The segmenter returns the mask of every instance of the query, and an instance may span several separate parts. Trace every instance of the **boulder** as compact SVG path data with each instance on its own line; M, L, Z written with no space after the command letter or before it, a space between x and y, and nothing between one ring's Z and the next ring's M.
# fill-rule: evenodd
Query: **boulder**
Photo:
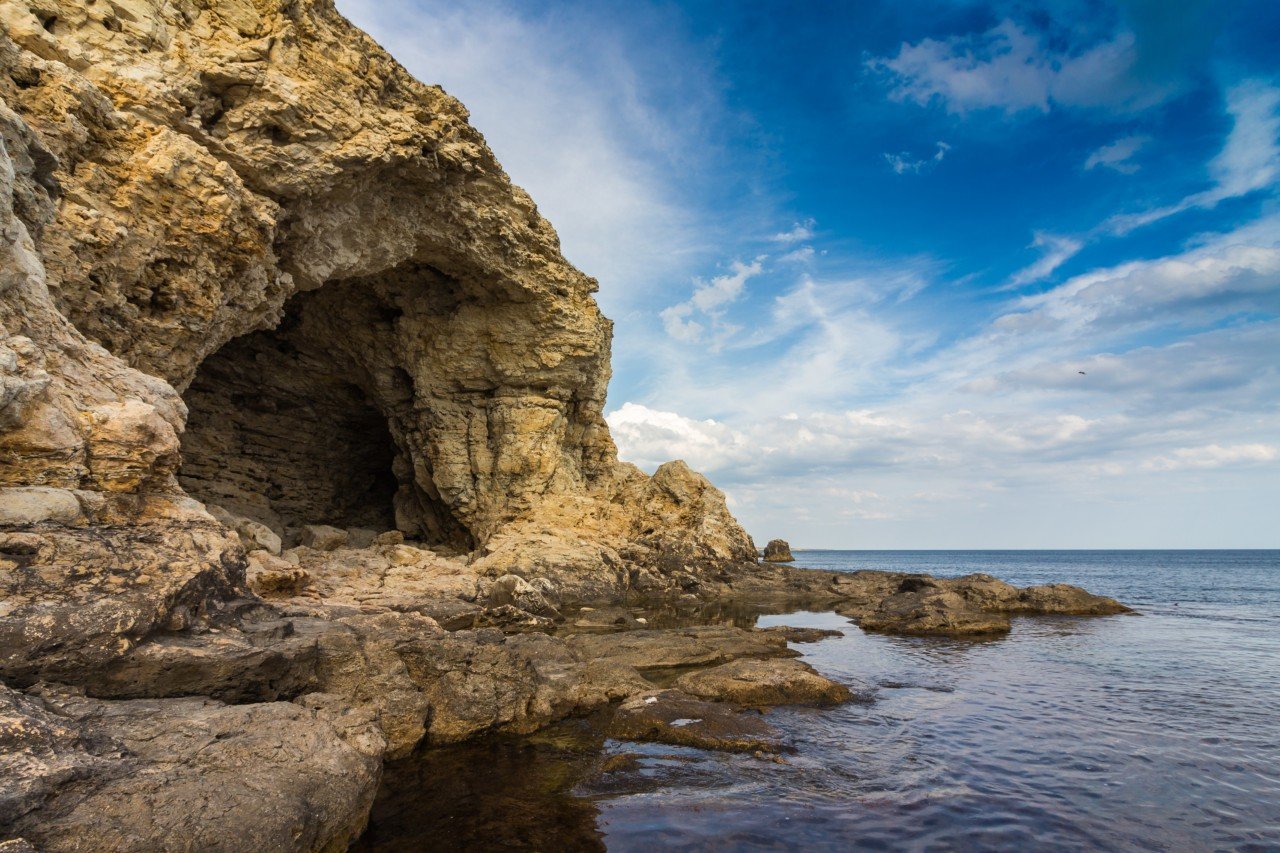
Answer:
M245 546L246 550L263 550L276 556L281 553L282 542L280 536L264 524L248 519L242 519L235 528Z
M331 551L346 545L348 538L347 530L327 525L317 524L315 525L304 525L299 534L299 541L301 545L320 551Z
M1132 612L1130 608L1111 598L1090 593L1078 587L1066 584L1051 584L1028 587L1020 593L1017 607L1012 609L1031 613L1073 615L1108 615Z
M763 560L766 562L776 563L793 562L794 558L786 541L781 539L775 539L768 542L763 553Z
M302 591L308 584L310 576L306 570L282 558L263 550L249 551L247 556L248 566L246 576L251 589L261 596L281 595L294 595Z
M19 526L47 522L70 524L82 519L82 506L74 491L60 488L33 486L0 489L0 526Z
M509 574L496 579L489 588L488 599L490 605L496 607L512 606L533 615L550 619L558 619L562 616L557 609L547 601L543 593L533 584L518 576Z
M970 606L963 596L957 593L930 586L922 587L896 593L883 600L873 611L859 619L859 626L865 631L910 635L978 635L1007 633L1011 627L1009 618L1001 613L986 612Z

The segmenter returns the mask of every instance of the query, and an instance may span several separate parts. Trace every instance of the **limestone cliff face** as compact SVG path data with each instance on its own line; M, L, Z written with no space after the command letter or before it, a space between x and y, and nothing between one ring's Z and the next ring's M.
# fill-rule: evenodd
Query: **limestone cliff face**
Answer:
M603 419L611 328L591 297L597 283L563 260L555 232L526 194L510 182L455 98L412 77L322 0L0 0L0 127L5 147L0 220L0 524L29 540L3 545L13 564L41 567L48 577L81 565L77 605L123 608L124 634L136 638L244 589L239 539L204 512L204 503L266 525L288 542L305 524L401 531L417 542L468 558L479 574L593 572L610 583L632 583L637 568L658 575L691 564L754 560L754 548L714 487L682 464L667 465L652 479L619 460ZM48 612L70 604L5 575L6 606L28 646L70 629ZM135 571L107 584L86 543L96 536L118 539Z

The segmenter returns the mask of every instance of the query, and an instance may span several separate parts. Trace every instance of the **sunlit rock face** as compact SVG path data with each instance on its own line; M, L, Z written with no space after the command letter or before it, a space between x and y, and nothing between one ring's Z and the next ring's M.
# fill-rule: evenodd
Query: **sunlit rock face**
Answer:
M668 585L675 570L752 561L755 549L712 485L680 463L651 478L619 460L603 419L611 327L593 301L596 282L564 261L554 232L525 192L511 184L456 99L413 78L323 0L119 0L3 0L0 4L0 127L5 145L0 326L0 524L40 541L13 543L17 560L36 569L43 587L7 582L14 667L33 674L35 649L55 642L62 669L123 653L160 626L179 626L246 592L243 547L294 545L308 526L326 525L372 535L397 530L418 545L465 558L479 575L555 573L603 591ZM108 577L114 536L128 551L132 577Z

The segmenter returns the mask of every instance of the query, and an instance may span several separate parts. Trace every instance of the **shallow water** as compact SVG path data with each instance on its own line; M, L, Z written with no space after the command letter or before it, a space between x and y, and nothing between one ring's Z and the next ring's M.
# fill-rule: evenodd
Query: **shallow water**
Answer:
M431 753L393 769L375 812L365 849L845 850L850 849L1280 849L1280 552L852 552L798 551L796 564L834 570L873 568L955 575L981 570L1021 585L1050 581L1072 582L1136 605L1141 615L1090 618L1019 618L1007 638L963 641L866 635L834 613L800 613L761 617L758 623L840 627L845 636L796 648L825 675L865 687L870 700L833 709L777 709L768 716L797 746L785 763L678 748L605 741L588 721L571 721L532 741L504 740Z

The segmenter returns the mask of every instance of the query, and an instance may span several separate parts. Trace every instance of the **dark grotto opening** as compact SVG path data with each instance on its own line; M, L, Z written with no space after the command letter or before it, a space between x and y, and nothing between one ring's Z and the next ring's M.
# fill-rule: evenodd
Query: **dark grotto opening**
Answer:
M444 504L419 487L407 452L397 441L387 408L395 401L377 400L367 391L374 386L366 368L332 337L333 322L313 322L320 313L332 311L336 295L313 291L293 298L279 327L235 338L203 362L184 396L190 412L183 438L180 483L193 497L268 525L290 543L302 525L318 524L383 531L397 529L430 545L466 546L470 539ZM379 317L343 316L341 321L376 329ZM362 301L339 299L348 310ZM413 396L405 375L404 398Z

